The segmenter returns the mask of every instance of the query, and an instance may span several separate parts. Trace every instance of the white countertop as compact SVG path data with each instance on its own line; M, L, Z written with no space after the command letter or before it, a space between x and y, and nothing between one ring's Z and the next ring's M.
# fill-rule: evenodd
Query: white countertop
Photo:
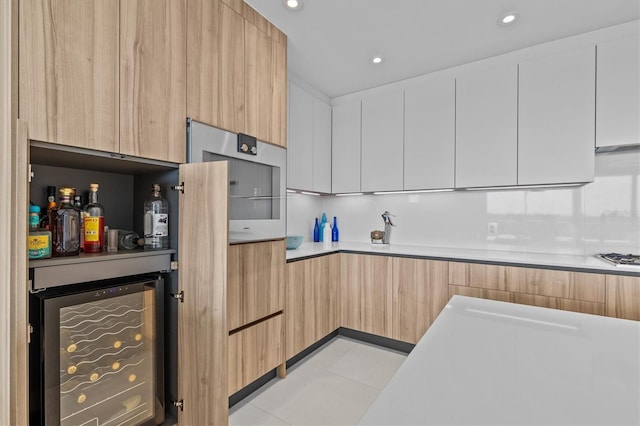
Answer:
M502 263L520 266L527 265L560 269L574 269L594 272L623 274L628 275L640 275L640 267L630 266L622 266L618 267L593 256L585 256L539 253L529 253L493 250L464 249L401 245L385 245L365 243L343 242L327 243L311 243L305 242L297 250L287 250L286 259L291 260L342 251L400 256L421 257L434 259L491 263Z
M360 424L369 425L640 425L640 322L591 315L460 296L454 296L361 420Z

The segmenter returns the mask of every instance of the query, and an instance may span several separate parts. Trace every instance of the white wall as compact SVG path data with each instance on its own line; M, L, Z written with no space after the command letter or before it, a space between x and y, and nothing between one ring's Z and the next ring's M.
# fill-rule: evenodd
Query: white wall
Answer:
M341 241L368 242L370 230L383 229L382 214L386 209L397 216L390 243L439 247L451 247L585 255L609 251L640 254L640 151L596 154L596 177L594 182L580 187L519 190L483 191L462 191L435 193L354 196L350 197L318 197L289 193L288 204L288 233L305 235L305 241L312 241L313 220L324 211L328 217L337 216ZM487 230L488 222L497 222L497 236L489 236Z

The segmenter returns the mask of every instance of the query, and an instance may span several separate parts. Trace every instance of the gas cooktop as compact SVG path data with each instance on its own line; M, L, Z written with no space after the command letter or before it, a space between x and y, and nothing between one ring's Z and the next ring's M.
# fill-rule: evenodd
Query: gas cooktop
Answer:
M613 253L608 253L606 254L601 254L595 255L604 260L617 266L636 266L640 267L640 255Z

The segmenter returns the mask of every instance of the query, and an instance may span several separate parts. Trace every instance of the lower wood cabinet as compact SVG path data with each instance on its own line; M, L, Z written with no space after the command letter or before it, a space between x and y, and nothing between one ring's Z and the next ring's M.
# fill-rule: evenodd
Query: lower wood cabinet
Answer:
M283 314L279 314L270 318L230 335L228 345L228 361L229 365L228 382L228 394L231 395L281 364L285 361L284 350L284 341Z
M349 254L342 254L341 263L340 304L340 322L341 326L385 337L392 337L392 257L384 256Z
M339 309L338 288L340 280L340 254L334 254L290 263L286 265L287 275L287 284L284 317L286 333L286 359L289 359L334 331L339 327Z
M605 315L605 276L601 274L588 273L484 264L474 264L455 262L449 262L449 296L462 295L579 312L601 315Z
M253 243L229 245L228 262L227 302L228 331L232 331L242 326L283 310L284 306L285 264L285 240L280 240Z
M606 275L606 315L613 317L626 319L640 321L640 277L613 275Z
M448 288L448 262L406 258L393 258L392 313L392 338L413 344L417 343L445 306L449 299Z

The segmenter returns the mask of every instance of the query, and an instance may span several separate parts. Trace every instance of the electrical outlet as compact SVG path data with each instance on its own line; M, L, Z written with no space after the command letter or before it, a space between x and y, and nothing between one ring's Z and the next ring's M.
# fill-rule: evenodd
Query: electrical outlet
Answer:
M494 237L497 236L498 232L498 223L496 222L489 222L487 226L487 235L490 236Z

